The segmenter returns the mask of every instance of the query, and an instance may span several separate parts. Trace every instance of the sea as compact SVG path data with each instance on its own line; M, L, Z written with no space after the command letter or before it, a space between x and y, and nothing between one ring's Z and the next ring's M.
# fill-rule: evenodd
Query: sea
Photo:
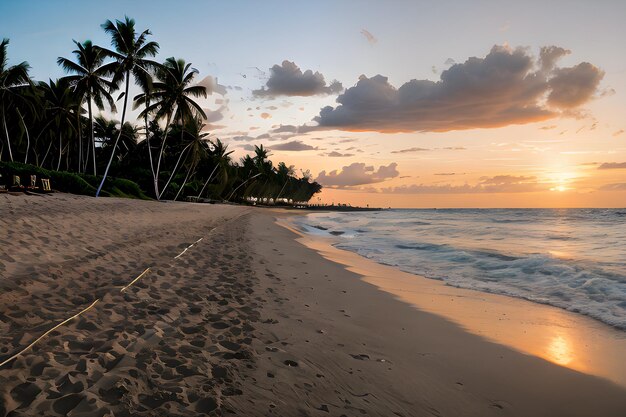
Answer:
M392 266L407 272L442 281L447 285L526 299L535 302L554 306L591 317L617 328L626 331L626 209L392 209L383 211L361 212L326 212L314 213L298 218L296 226L307 234L332 237L335 247L353 252L379 263Z

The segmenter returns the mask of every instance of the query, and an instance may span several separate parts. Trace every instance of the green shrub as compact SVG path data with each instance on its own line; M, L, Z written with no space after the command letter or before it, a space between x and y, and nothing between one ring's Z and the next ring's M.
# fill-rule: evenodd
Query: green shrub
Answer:
M102 177L98 177L91 175L48 170L31 165L17 162L0 162L0 172L3 176L3 180L7 185L11 185L13 175L21 176L22 184L29 184L29 175L37 175L38 179L45 178L49 178L53 189L58 191L82 195L94 196L98 187ZM114 196L130 198L149 199L143 192L137 184L129 180L109 177L105 182L101 195L104 196Z

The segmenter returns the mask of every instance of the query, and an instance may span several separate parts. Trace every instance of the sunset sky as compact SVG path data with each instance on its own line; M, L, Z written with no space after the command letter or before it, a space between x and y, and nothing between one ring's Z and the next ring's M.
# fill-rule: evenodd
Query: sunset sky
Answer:
M272 150L272 160L308 170L326 188L313 202L402 207L626 207L626 5L625 1L466 1L321 1L317 2L106 1L2 1L0 5L0 37L10 37L9 62L29 61L33 78L44 80L64 75L56 63L57 56L71 57L72 39L110 46L100 26L106 19L134 18L139 29L149 28L161 46L160 60L173 56L187 60L200 72L198 80L213 92L203 104L208 111L211 136L227 142L238 159L260 142Z

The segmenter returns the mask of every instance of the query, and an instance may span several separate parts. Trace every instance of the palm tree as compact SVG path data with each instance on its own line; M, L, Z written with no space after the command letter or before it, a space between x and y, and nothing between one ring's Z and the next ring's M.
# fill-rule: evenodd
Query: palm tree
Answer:
M225 145L218 139L214 142L210 140L209 141L213 147L210 153L214 164L214 167L198 195L198 197L201 197L205 189L209 183L212 179L217 169L221 167L222 178L227 177L227 169L230 164L230 155L235 151L227 151L228 145Z
M112 111L116 111L113 99L109 92L114 88L114 84L106 78L114 74L115 63L103 64L107 56L104 50L94 45L88 40L83 43L73 41L78 48L72 52L76 57L76 63L66 58L59 57L56 62L68 73L75 74L65 77L75 91L81 98L81 105L85 100L88 106L93 164L93 174L97 176L94 128L92 105L92 101L100 111L104 109L103 99L107 101ZM79 143L79 159L82 164L82 137Z
M276 172L279 183L284 183L279 193L274 199L276 203L285 190L286 187L292 177L294 173L294 166L288 166L283 162L279 162Z
M142 93L134 98L134 109L138 108L140 100L146 107L150 107L153 88L153 79L151 75L146 73L141 83ZM153 159L152 148L150 142L150 136L151 130L149 125L148 114L147 112L143 112L144 125L145 143L148 153L148 157L153 178L156 177L155 169Z
M117 85L123 80L125 80L124 102L121 120L121 125L124 125L127 107L130 76L133 75L136 81L140 82L145 79L145 75L151 70L160 67L157 63L145 58L155 56L160 46L155 42L146 40L151 33L148 29L138 35L135 29L135 21L126 16L124 21L118 20L114 23L108 19L102 26L105 32L111 36L111 43L115 51L103 48L104 52L115 60L116 70L113 82ZM121 128L111 152L111 156L105 170L103 178L96 192L96 197L98 197L109 171L122 130Z
M176 59L170 56L156 72L156 80L152 85L151 94L142 93L135 98L137 105L146 105L150 99L152 103L146 107L139 117L144 117L148 114L154 114L156 119L166 119L166 123L154 177L154 184L155 194L159 200L163 192L159 193L158 180L163 155L170 125L173 122L177 122L182 126L188 118L201 117L206 120L206 115L203 109L191 98L206 98L207 94L205 86L193 85L194 78L198 74L198 70L191 68L191 63L187 63L182 59ZM181 129L181 141L184 129Z
M13 160L13 156L6 118L6 111L12 98L17 95L21 88L29 84L30 80L28 74L30 67L26 61L12 66L8 66L7 48L10 40L5 38L0 43L0 111L9 154L11 162Z
M55 133L58 138L59 142L58 150L59 152L56 169L59 171L64 149L70 148L70 136L78 131L75 125L77 118L77 113L80 113L80 100L71 90L67 80L60 79L56 81L51 80L47 83L41 81L38 86L47 111L46 117L56 129ZM50 148L52 144L52 136L51 141L43 160L42 165L44 164ZM64 139L66 143L63 145Z
M206 127L201 118L191 118L185 125L185 132L190 142L187 156L185 162L188 166L187 174L179 190L174 199L176 201L186 184L188 179L197 168L200 161L208 155L209 150L207 145L209 133L202 130Z
M107 119L101 115L97 117L96 116L94 124L95 137L99 139L103 151L112 148L114 143L120 132L117 120ZM126 122L121 128L121 134L118 147L121 153L117 155L120 160L122 160L132 152L136 148L139 129L130 122Z

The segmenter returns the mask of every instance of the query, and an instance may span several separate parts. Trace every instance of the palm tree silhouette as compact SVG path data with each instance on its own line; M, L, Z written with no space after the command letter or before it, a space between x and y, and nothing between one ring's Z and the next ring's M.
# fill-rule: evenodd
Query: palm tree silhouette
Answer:
M138 35L135 29L135 21L126 16L124 21L118 20L114 23L108 19L102 26L105 32L111 36L111 43L115 50L102 48L106 55L116 60L116 71L112 82L117 86L123 79L125 83L125 91L120 97L124 96L124 102L121 120L121 125L124 125L127 107L130 76L133 75L136 81L140 82L146 79L145 75L152 69L158 68L159 64L145 58L156 56L160 45L153 41L147 41L147 37L152 34L148 29ZM98 197L108 174L122 130L120 128L101 182L95 196Z
M227 182L228 178L228 168L230 164L230 155L235 151L227 151L228 145L224 145L218 138L216 141L208 140L213 147L213 148L210 152L214 165L214 167L198 195L198 197L201 197L205 189L211 180L213 179L214 175L218 168L221 168L220 173L222 178L222 182Z
M199 117L206 119L206 115L203 109L191 98L206 98L207 94L205 86L193 85L194 79L198 72L182 59L177 59L170 57L156 70L156 81L152 83L151 94L142 93L135 98L138 105L145 105L150 99L150 103L139 116L144 118L146 114L154 114L157 120L165 118L166 122L161 148L157 162L154 180L155 194L159 200L163 192L159 192L158 179L162 160L171 122L179 122L182 127L188 118ZM181 129L181 141L184 129Z
M103 49L92 44L90 40L81 43L73 41L77 48L72 52L76 57L77 63L62 57L57 58L57 64L61 66L66 73L74 74L65 77L76 94L80 97L81 103L87 101L90 130L93 165L93 175L97 175L94 127L92 108L92 101L100 111L104 109L104 99L108 103L112 111L116 111L115 104L110 92L115 86L107 77L114 76L116 66L115 62L104 64L107 55ZM82 157L82 138L79 138L79 171L81 171Z
M187 174L179 190L174 199L176 201L186 184L190 176L194 173L202 159L206 157L209 153L207 136L208 137L209 133L203 130L206 126L201 118L190 118L184 126L186 139L189 140L189 146L187 155L185 159L185 163L187 166Z
M19 97L19 92L21 88L29 84L30 80L28 74L30 67L26 61L12 66L8 66L7 48L10 40L5 38L0 43L0 111L2 118L2 122L7 143L10 160L13 161L13 155L6 117L6 111L10 104L12 98Z
M80 113L80 100L77 96L73 94L66 79L60 79L56 81L51 80L47 83L41 81L38 85L38 88L46 105L47 113L46 118L51 121L50 127L56 127L55 131L59 141L58 150L59 151L56 170L60 169L63 154L65 149L70 149L70 138L72 134L78 131L75 124L77 119L77 113ZM47 152L42 163L43 164L47 158L48 152ZM66 140L64 145L64 136Z

